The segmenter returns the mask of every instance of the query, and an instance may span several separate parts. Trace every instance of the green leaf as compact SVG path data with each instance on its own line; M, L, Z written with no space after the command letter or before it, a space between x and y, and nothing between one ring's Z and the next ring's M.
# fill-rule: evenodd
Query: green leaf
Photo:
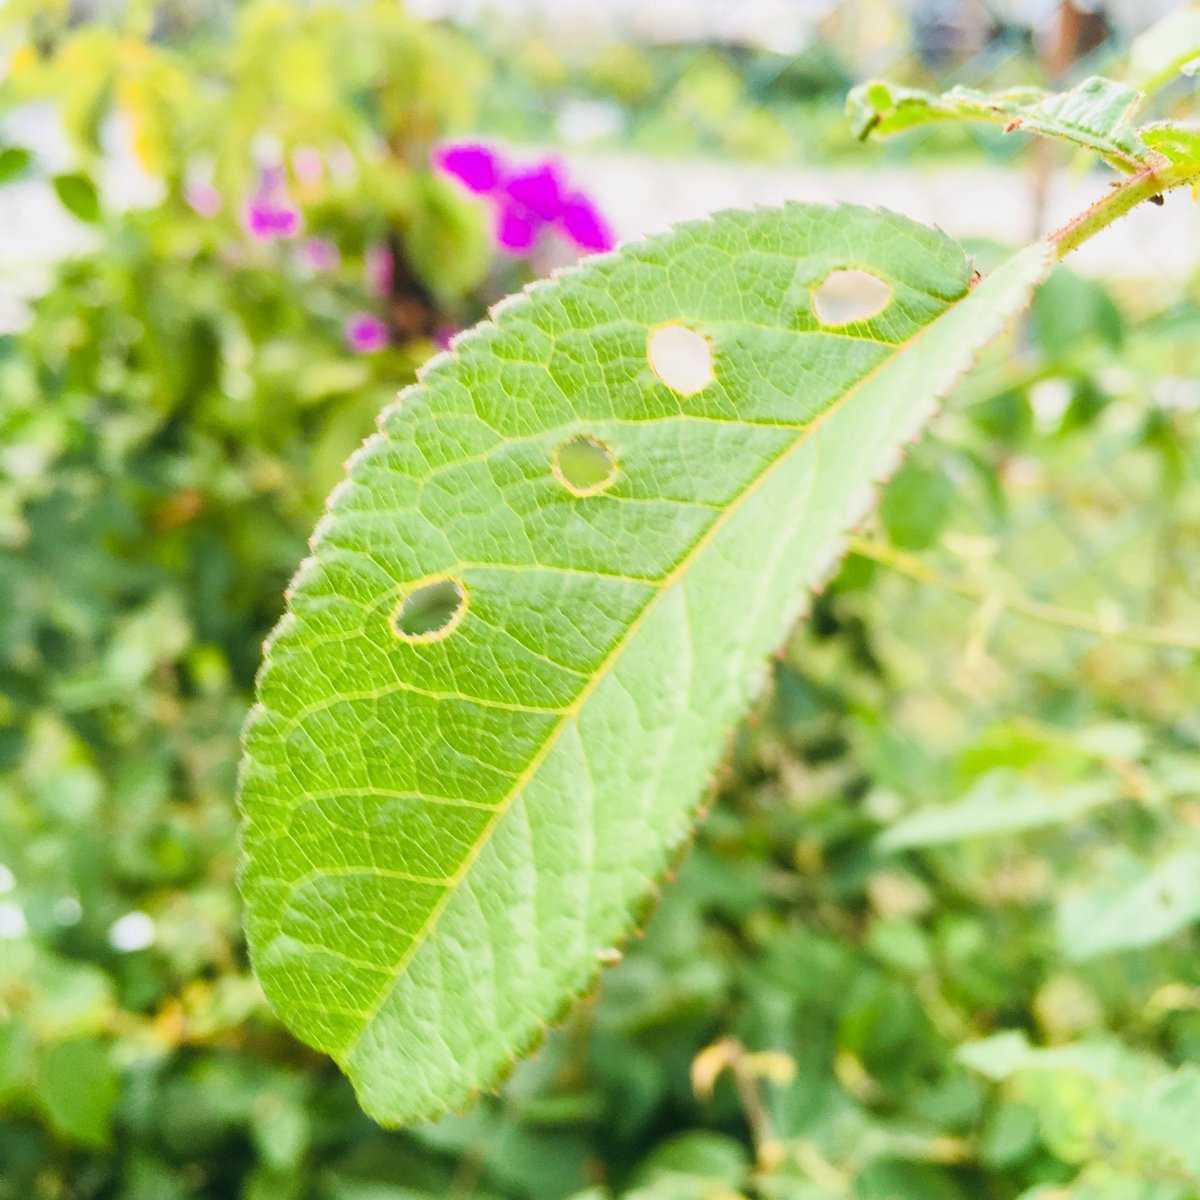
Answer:
M105 1146L110 1139L113 1113L119 1093L119 1077L111 1062L107 1044L95 1039L75 1039L51 1044L42 1051L38 1067L37 1099L53 1127L60 1133L75 1142L94 1147Z
M1006 132L1018 129L1072 142L1096 152L1125 170L1136 169L1151 157L1129 121L1142 96L1130 86L1100 77L1090 77L1065 93L1049 93L1027 86L993 94L958 86L940 95L878 80L854 87L847 99L847 113L856 136L863 140L871 134L886 136L921 125L941 121L984 121L1004 125Z
M23 1020L40 1038L60 1040L101 1031L110 1021L115 1007L111 980L99 969L89 964L60 958L29 940L6 944L0 959L0 992L9 992L18 987L24 996Z
M1032 1046L1023 1033L1011 1031L960 1047L958 1057L965 1065L996 1082L1008 1084L1008 1092L1036 1111L1044 1144L1065 1161L1091 1164L1096 1168L1109 1159L1113 1167L1151 1169L1165 1178L1184 1172L1200 1183L1200 1147L1194 1133L1200 1125L1200 1069L1188 1065L1171 1072L1153 1055L1137 1052L1114 1040L1082 1042L1044 1049Z
M1119 350L1124 336L1123 322L1120 310L1103 284L1080 276L1062 265L1055 269L1034 298L1032 309L1031 331L1050 361L1067 362L1098 344Z
M52 182L56 193L61 203L69 212L80 220L90 223L94 223L99 220L100 212L99 196L95 185L87 176L77 173L54 175Z
M1175 164L1194 162L1200 162L1200 127L1192 123L1164 122L1145 126L1139 131L1145 144Z
M32 152L23 147L9 146L0 151L0 184L5 184L18 179L26 173L32 161Z
M1039 1185L1022 1193L1016 1200L1194 1200L1195 1192L1191 1185L1148 1179L1142 1174L1128 1174L1105 1163L1086 1168L1067 1188L1056 1184Z
M308 1149L311 1131L309 1114L298 1097L280 1089L264 1088L254 1101L250 1116L250 1133L261 1159L271 1170L282 1173L296 1169Z
M635 1184L651 1185L664 1177L673 1177L691 1183L694 1190L698 1181L707 1184L706 1194L711 1194L715 1187L724 1186L730 1193L743 1187L749 1171L748 1157L744 1146L738 1141L725 1135L697 1130L677 1135L661 1144L639 1165L634 1177Z
M1138 1137L1144 1144L1163 1154L1188 1171L1200 1182L1200 1139L1196 1137L1200 1124L1200 1068L1189 1064L1123 1098L1117 1109L1118 1116Z
M432 1191L409 1187L368 1181L336 1179L329 1181L321 1193L322 1200L433 1200L438 1193ZM494 1194L477 1191L473 1194L477 1200L499 1200Z
M911 461L906 463L888 485L880 504L880 519L889 539L894 545L911 550L924 549L936 542L953 507L955 496L955 487L943 470L924 466Z
M990 1168L1003 1168L1026 1159L1036 1151L1038 1144L1038 1124L1036 1112L1027 1106L1017 1103L1007 1102L999 1106L992 1115L984 1132L981 1143L981 1159Z
M1005 1031L977 1041L965 1043L959 1048L956 1056L963 1064L995 1082L1009 1078L1018 1070L1029 1063L1036 1052L1022 1031Z
M1131 45L1129 59L1131 81L1145 91L1152 92L1174 79L1200 56L1200 9L1186 5L1170 13L1136 38Z
M1115 888L1111 885L1067 900L1059 912L1059 941L1067 957L1078 961L1117 951L1154 945L1174 935L1200 919L1200 852L1184 849L1151 870L1142 871Z
M33 1058L34 1048L31 1032L27 1027L10 1018L0 1025L0 1104L30 1085L34 1074Z
M879 848L886 850L921 847L960 841L975 837L1015 833L1076 820L1098 806L1112 802L1122 794L1119 783L1105 779L1077 784L1054 791L1038 786L1007 770L994 770L981 777L960 800L950 804L920 809L899 821L879 837Z
M1048 245L1030 247L972 289L970 265L949 238L890 213L793 204L781 210L725 214L591 261L512 301L430 366L353 460L290 590L290 608L270 641L247 736L242 778L247 926L255 966L270 1001L295 1033L339 1060L372 1116L397 1124L461 1104L500 1076L611 958L684 840L732 725L765 679L764 660L837 556L843 532L865 514L877 482L974 356L1024 304L1051 264ZM838 271L864 272L886 285L883 308L859 321L823 328L813 298ZM608 477L579 487L559 467L557 451L581 438L609 457Z
M1033 1046L1021 1031L1007 1031L960 1046L956 1056L963 1064L994 1081L1004 1081L1026 1071L1062 1071L1077 1074L1097 1083L1114 1082L1142 1085L1156 1073L1158 1063L1150 1057L1133 1053L1116 1041L1095 1041L1045 1048Z

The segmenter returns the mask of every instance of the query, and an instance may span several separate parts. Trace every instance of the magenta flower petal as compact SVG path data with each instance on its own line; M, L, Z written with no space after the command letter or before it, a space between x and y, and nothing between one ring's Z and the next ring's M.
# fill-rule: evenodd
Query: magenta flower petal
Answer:
M469 190L477 194L487 194L493 192L499 184L502 172L502 165L499 155L483 144L464 143L444 146L435 152L433 162L435 168L457 180Z
M530 250L536 241L541 225L519 208L512 205L502 205L497 209L494 230L496 242L501 249L511 254L521 254Z
M563 205L563 193L561 169L554 160L546 160L529 168L515 172L504 179L503 192L513 204L525 209L534 217L544 222L553 222L561 216Z
M254 237L260 240L295 237L301 230L301 213L288 196L283 168L277 164L260 168L258 188L248 202L243 216L245 229Z
M297 235L300 229L301 221L299 210L290 204L260 193L247 207L245 215L245 227L250 234L260 240L270 240L280 238L291 238Z
M562 229L579 248L591 252L609 251L613 248L616 240L610 228L593 202L581 193L573 193L564 200L559 221Z
M583 251L610 250L616 241L610 228L592 201L581 192L568 190L564 168L556 158L546 158L526 166L510 169L497 151L478 143L447 144L435 152L432 161L434 168L457 180L475 194L492 198L494 209L494 239L501 250L517 256L531 251L545 227L553 224Z
M389 340L389 332L387 327L378 317L366 312L356 312L347 320L344 331L347 344L351 351L360 354L375 353L385 348Z

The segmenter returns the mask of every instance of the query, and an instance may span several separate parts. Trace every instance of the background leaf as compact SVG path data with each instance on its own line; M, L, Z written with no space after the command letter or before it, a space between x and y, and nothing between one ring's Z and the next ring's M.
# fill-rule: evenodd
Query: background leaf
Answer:
M27 171L32 161L33 155L27 148L15 146L9 146L0 151L0 184L11 182L23 176Z
M37 1098L53 1126L64 1136L85 1145L103 1145L109 1141L113 1114L119 1091L119 1078L111 1060L111 1052L104 1042L92 1039L75 1039L52 1044L42 1052L38 1066Z
M1171 936L1200 919L1200 852L1190 849L1179 852L1151 869L1132 868L1132 878L1125 880L1115 879L1089 893L1066 899L1059 912L1059 937L1065 954L1072 959L1081 960L1124 949L1153 945Z
M1200 9L1190 5L1182 5L1135 38L1130 48L1129 61L1129 75L1132 83L1148 92L1152 92L1175 79L1183 68L1200 54Z
M982 776L961 799L951 804L921 809L896 822L878 839L881 849L893 850L940 844L996 834L1019 832L1051 825L1070 823L1098 806L1111 802L1121 795L1118 781L1106 779L1077 784L1056 790L1044 787L1007 770L994 770Z
M97 190L93 182L87 176L77 173L54 175L52 182L56 193L61 203L72 215L85 222L94 223L100 219L100 202Z
M1036 1114L1043 1142L1064 1160L1093 1164L1080 1181L1085 1185L1116 1170L1112 1193L1101 1189L1096 1195L1124 1195L1131 1180L1175 1186L1200 1174L1195 1131L1200 1120L1200 1072L1192 1065L1168 1071L1155 1057L1131 1051L1115 1041L1082 1042L1053 1048L1035 1048L1021 1033L1007 1032L961 1048L958 1056L969 1067L1008 1085L1008 1090ZM1088 1186L1081 1186L1078 1195L1093 1195Z
M939 95L876 79L853 88L847 99L847 113L857 137L886 136L932 122L951 121L984 121L1004 125L1006 132L1018 129L1071 142L1092 150L1126 169L1133 169L1149 158L1130 119L1140 99L1136 88L1094 75L1065 92L1054 93L1023 86L994 94L959 86Z
M954 502L955 486L942 468L924 466L908 459L888 485L880 504L880 519L891 543L907 549L922 549L936 542Z

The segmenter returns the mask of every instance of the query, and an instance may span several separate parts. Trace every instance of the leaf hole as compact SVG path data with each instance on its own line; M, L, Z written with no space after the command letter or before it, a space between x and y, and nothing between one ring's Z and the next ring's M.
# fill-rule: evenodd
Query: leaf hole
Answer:
M685 396L695 395L715 380L711 342L700 333L678 324L670 324L654 329L648 340L648 355L651 367L660 380L674 391Z
M392 619L393 630L400 639L410 642L432 642L444 638L459 624L467 608L466 589L453 579L438 579L420 585L409 592L394 612Z
M867 320L877 315L891 302L892 290L888 284L867 272L856 269L840 269L831 273L813 294L813 304L818 320L825 326L840 326Z
M601 441L589 435L581 434L573 437L559 446L554 453L552 466L554 474L567 490L577 496L592 496L604 491L610 486L617 474L617 464L611 449Z

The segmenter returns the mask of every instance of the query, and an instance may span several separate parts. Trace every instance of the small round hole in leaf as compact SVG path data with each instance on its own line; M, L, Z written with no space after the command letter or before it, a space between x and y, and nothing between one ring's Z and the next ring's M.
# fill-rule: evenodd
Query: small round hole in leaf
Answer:
M591 436L581 434L570 439L556 449L553 460L553 472L567 490L578 496L590 496L602 492L612 483L617 471L615 459L609 447Z
M452 579L439 579L420 585L412 590L399 605L392 618L393 631L403 640L413 642L436 641L446 636L457 626L466 610L466 592L462 585Z
M892 290L888 284L867 272L855 269L833 271L813 293L813 306L819 321L825 326L839 326L868 320L882 311L891 300Z
M675 391L685 396L695 395L714 380L712 348L708 339L699 333L679 324L670 324L655 329L648 339L648 355L651 367L662 382Z

